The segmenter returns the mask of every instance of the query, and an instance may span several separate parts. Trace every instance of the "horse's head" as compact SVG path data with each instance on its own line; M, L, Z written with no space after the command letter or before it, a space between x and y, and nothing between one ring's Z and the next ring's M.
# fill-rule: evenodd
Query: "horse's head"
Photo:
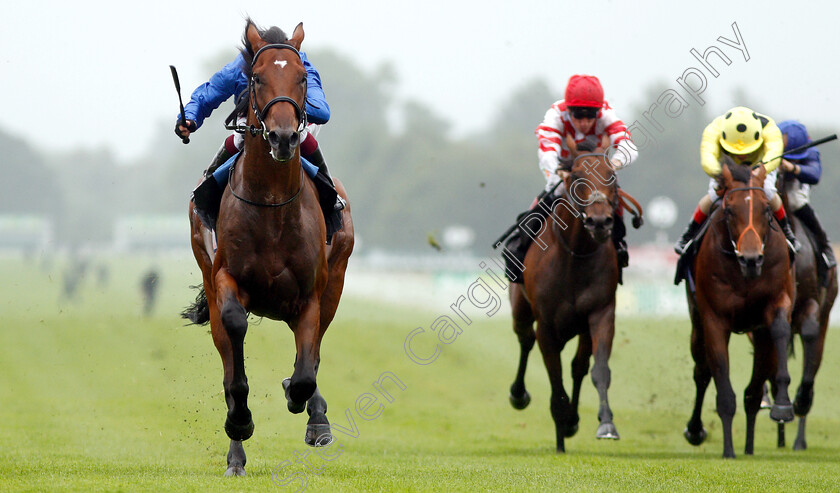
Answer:
M243 52L247 65L244 70L249 79L249 94L251 110L248 117L248 123L258 128L270 146L273 158L284 163L292 158L300 145L300 134L306 124L305 104L307 87L307 74L298 51L304 38L302 23L298 24L291 38L287 38L284 32L276 27L265 30L258 29L249 19L243 39L245 47Z
M611 236L614 219L613 214L618 202L618 193L615 172L605 151L609 148L609 141L606 135L596 147L586 141L577 146L571 136L567 136L566 143L570 150L573 163L570 172L565 178L565 185L569 196L580 214L585 228L596 241L604 244Z
M752 173L748 166L736 165L729 159L724 159L720 181L721 188L725 191L721 207L731 243L744 277L751 279L760 276L764 257L764 249L771 225L772 214L764 190L765 168L761 165L757 175Z

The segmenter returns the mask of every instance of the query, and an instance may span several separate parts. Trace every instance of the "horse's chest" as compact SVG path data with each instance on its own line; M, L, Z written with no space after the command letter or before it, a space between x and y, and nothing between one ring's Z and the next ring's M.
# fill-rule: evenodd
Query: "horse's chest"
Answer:
M246 294L249 301L246 309L258 315L281 319L285 319L297 313L301 305L312 296L317 282L318 266L317 259L299 255L283 256L279 254L269 255L263 253L261 262L234 262L229 267L231 275L237 280L240 290Z

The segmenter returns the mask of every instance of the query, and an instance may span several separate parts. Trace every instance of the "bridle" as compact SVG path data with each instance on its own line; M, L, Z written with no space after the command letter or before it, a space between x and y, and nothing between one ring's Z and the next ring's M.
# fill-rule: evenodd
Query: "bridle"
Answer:
M279 96L272 99L260 110L256 103L255 77L253 69L260 55L267 50L272 49L290 50L300 58L299 50L290 45L281 43L265 45L256 52L251 62L251 77L249 78L248 89L251 108L259 124L259 128L253 125L243 126L237 126L230 128L239 133L249 132L254 137L260 132L264 140L268 140L268 132L264 121L271 107L278 103L284 102L292 105L299 123L296 131L298 135L307 127L307 116L305 111L298 102L287 96ZM235 163L230 168L228 183L231 194L241 201L253 206L274 208L284 206L295 200L301 193L304 184L303 173L303 168L301 165L301 173L300 186L295 194L290 198L282 202L272 203L266 203L253 201L239 195L234 191L233 182ZM305 81L304 98L308 88Z
M727 205L727 200L731 193L738 191L750 191L749 199L752 203L753 197L753 191L759 191L764 192L764 187L749 186L744 187L739 187L728 189L724 195L722 202L722 207L729 237L730 242L732 245L735 256L742 256L740 246L742 241L748 232L752 232L759 240L761 246L759 255L763 255L766 241L766 231L764 238L760 235L755 227L754 207L750 203L748 222L747 227L742 230L738 238L737 242L733 239L731 229L729 226L729 220L732 215L731 210Z
M585 221L587 216L584 208L597 203L608 203L611 211L618 207L618 188L617 181L614 180L610 187L613 192L611 200L604 192L596 189L588 196L586 203L582 203L575 198L571 190L566 190L565 193L571 200L575 209L580 215L580 220ZM563 234L558 234L561 245L568 253L574 257L581 258L589 257L598 252L597 246L593 251L586 253L580 253L573 251ZM603 153L584 153L576 156L572 165L572 169L580 158L589 157L604 157ZM570 188L580 180L588 180L584 177L574 175Z
M297 133L300 134L306 127L308 123L307 115L305 109L295 100L287 96L279 96L272 99L260 110L256 101L255 78L253 71L255 65L260 55L267 50L272 49L290 50L300 58L300 54L298 50L292 46L284 43L267 44L261 48L255 53L250 65L251 76L248 82L248 91L251 108L260 126L248 125L226 125L227 129L240 133L249 132L252 137L262 133L263 138L267 140L267 130L264 121L270 108L276 103L285 102L291 104L294 108L296 116L299 122ZM304 88L304 95L306 95L308 79Z

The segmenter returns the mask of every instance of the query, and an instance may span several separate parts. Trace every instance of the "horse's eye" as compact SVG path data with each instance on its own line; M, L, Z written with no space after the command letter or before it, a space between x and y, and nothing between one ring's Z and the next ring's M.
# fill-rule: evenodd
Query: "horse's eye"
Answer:
M307 77L305 76L303 76L300 81L299 83L302 84L306 84L307 80Z
M260 84L262 83L260 77L256 75L254 75L253 78L254 83L256 84Z

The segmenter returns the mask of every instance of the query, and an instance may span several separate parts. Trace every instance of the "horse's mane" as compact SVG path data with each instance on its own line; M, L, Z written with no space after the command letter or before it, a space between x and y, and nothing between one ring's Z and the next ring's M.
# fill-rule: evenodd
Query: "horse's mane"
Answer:
M751 170L750 166L736 164L730 156L723 154L720 159L721 166L728 166L734 182L735 181L746 184L750 184ZM718 179L722 189L723 187L723 178L721 174Z
M252 64L255 52L247 36L249 27L252 25L256 28L261 38L269 44L287 44L288 38L284 31L277 26L273 26L267 29L261 28L248 17L246 20L246 26L242 37L243 47L240 51L244 60L242 70L248 80L252 75ZM227 123L234 121L239 115L243 115L247 109L249 98L249 90L247 87L242 93L236 96L236 105L234 109L225 122Z
M251 75L251 65L255 53L247 36L249 27L252 25L256 28L261 38L269 44L287 44L288 38L284 31L277 26L273 26L267 29L264 29L258 26L248 17L242 39L243 45L241 52L245 60L245 64L243 71L249 79Z

